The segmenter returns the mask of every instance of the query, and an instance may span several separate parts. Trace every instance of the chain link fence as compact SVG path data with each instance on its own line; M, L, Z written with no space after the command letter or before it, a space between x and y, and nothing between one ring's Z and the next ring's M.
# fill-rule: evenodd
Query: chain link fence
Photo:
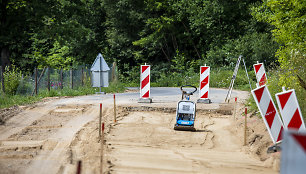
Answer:
M20 95L35 95L40 92L54 90L59 90L68 88L71 89L77 89L81 87L92 87L90 66L79 66L76 68L68 70L64 69L55 69L46 67L41 69L35 69L33 75L21 75L21 77L17 77L20 79L15 94ZM116 64L114 63L110 66L109 77L109 82L117 81L117 71ZM5 93L4 76L1 67L0 70L0 84L1 82L0 91L0 95L4 95L2 94Z

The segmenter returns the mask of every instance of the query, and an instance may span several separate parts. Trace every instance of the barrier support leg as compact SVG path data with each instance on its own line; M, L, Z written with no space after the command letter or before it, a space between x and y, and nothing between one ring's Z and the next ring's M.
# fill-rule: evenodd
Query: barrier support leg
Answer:
M247 108L245 108L245 118L244 131L244 145L247 145Z

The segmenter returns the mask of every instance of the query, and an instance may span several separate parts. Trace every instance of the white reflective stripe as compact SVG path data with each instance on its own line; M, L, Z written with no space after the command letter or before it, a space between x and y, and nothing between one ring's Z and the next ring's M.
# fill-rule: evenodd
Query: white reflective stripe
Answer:
M148 75L149 77L150 71L150 67L149 67L142 73L141 74L141 81L143 81Z
M263 63L256 75L257 81L257 82L261 82L260 81L262 77L265 73L265 72L264 68Z
M201 77L201 81L203 81L208 75L209 77L210 69L209 67L208 69L207 69L202 73L200 77Z
M209 91L209 84L207 84L207 85L203 87L200 91L200 99L207 91L208 93L207 99L209 95L208 89Z
M150 82L142 89L141 90L141 97L148 91L150 90ZM149 96L150 98L150 93Z
M260 108L263 114L263 116L265 116L269 105L271 100L269 96L269 94L267 88L268 87L264 87L264 89L261 99L260 103L259 101Z
M304 131L305 133L305 124L303 122L302 124L298 130L298 132Z
M286 128L288 128L288 126L293 117L293 116L298 109L300 116L299 118L302 122L301 126L299 127L299 131L304 130L306 130L304 122L301 111L299 107L295 92L293 89L288 91L279 93L276 94L276 98L278 103L281 114ZM285 105L283 109L281 108L281 104L278 96L292 92Z
M293 116L296 111L297 107L296 105L296 101L294 101L294 98L293 93L292 93L289 98L285 106L284 107L282 111L281 107L280 105L280 109L283 119L284 123L286 127L286 129L291 120Z
M282 125L279 119L279 117L278 113L276 113L271 127L271 133L275 142L277 141L281 128Z

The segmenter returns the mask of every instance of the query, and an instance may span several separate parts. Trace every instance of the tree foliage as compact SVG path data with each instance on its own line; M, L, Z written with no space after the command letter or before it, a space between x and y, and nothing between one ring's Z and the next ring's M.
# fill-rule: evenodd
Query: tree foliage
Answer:
M9 62L12 62L23 70L31 71L36 66L45 66L69 68L77 64L91 64L100 51L108 62L116 61L122 74L128 77L130 67L144 63L159 64L183 66L197 70L197 66L207 63L213 66L233 66L238 56L243 54L249 67L256 61L264 61L267 65L275 62L274 55L279 46L271 37L271 25L256 21L251 14L251 9L260 5L261 0L182 0L178 1L174 0L2 0L1 5L1 22L0 45L1 51L5 56L1 57L2 63L6 63L4 58L9 57ZM169 70L175 69L170 66ZM177 60L186 62L178 62Z
M305 42L306 32L306 27L305 23L306 19L306 1L300 0L265 0L262 5L258 7L253 9L253 15L259 20L267 22L271 24L275 28L271 31L276 40L281 46L277 51L276 55L278 59L282 73L280 74L279 85L294 88L301 93L305 94L306 84L305 86L306 70L306 65L305 50L306 46Z

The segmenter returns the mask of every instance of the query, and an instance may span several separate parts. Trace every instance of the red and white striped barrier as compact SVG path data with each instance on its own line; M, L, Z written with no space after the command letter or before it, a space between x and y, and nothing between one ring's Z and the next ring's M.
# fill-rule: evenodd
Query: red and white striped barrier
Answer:
M201 66L200 69L200 88L199 95L200 99L207 99L209 96L209 83L210 67L208 66Z
M302 113L300 109L294 89L286 91L279 93L278 93L275 95L284 124L285 128L291 129L295 129L299 131L306 131L306 130L304 122L302 115Z
M267 80L265 69L263 63L258 63L253 65L254 67L256 78L259 85L260 86L262 86L266 84Z
M140 87L141 87L140 90L140 98L150 98L150 65L141 65L141 72Z
M282 143L281 163L280 174L304 174L306 170L306 132L300 132L294 131L290 130L292 131L284 131L284 137Z
M281 140L282 138L283 125L281 120L274 103L268 90L267 86L263 86L252 90L252 94L257 105L260 111L262 117L269 133L274 143L275 143Z

